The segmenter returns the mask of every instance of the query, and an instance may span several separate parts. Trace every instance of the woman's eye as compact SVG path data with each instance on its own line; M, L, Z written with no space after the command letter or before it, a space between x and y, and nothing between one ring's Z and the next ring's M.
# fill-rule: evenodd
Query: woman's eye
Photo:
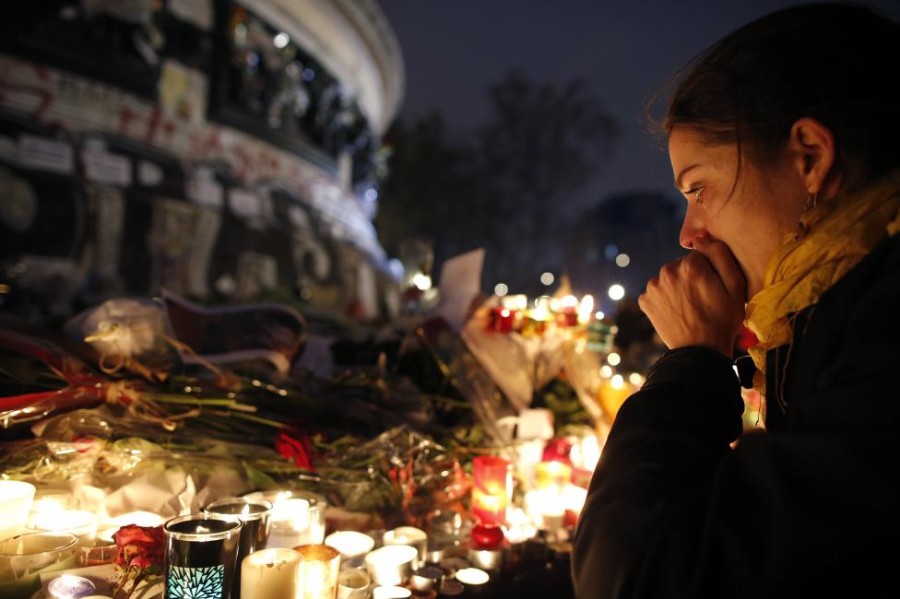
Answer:
M703 204L702 195L706 188L701 186L702 187L697 187L689 189L686 195L693 197L695 202L701 205Z

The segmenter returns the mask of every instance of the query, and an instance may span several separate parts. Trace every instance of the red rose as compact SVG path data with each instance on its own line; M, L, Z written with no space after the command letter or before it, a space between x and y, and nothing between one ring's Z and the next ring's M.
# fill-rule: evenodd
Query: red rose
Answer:
M314 470L310 457L312 450L311 443L309 439L306 435L302 435L300 440L284 432L280 432L277 436L275 442L275 450L282 456L292 460L299 469L311 471Z
M135 525L127 525L120 528L113 536L117 549L116 565L125 570L134 567L145 569L156 566L162 567L164 562L165 544L162 526L146 527Z

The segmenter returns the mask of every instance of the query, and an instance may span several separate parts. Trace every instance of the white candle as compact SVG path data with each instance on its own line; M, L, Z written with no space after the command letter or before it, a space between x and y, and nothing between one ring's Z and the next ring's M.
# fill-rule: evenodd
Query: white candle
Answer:
M298 593L297 581L298 567L301 560L301 555L292 549L278 548L257 550L245 557L241 563L241 586L240 593L241 599L269 599L277 597L281 597L293 599Z
M348 530L344 531L337 531L329 535L325 539L325 544L335 548L340 551L344 559L350 559L364 555L373 549L375 541L371 536L361 532Z
M414 547L418 552L418 559L424 562L427 543L427 534L422 530L418 528L410 526L403 526L383 533L383 545L405 545Z
M456 579L466 585L475 586L486 584L489 580L490 577L488 573L483 570L476 568L464 568L457 571L455 575Z
M367 569L374 583L380 585L393 586L400 585L408 579L412 572L414 563L418 556L418 550L412 546L404 545L388 545L379 548L367 554L365 561Z
M31 528L41 531L58 532L68 532L78 537L80 544L95 540L97 531L97 518L94 513L84 510L63 510L56 512L47 512L36 515L30 524Z
M26 523L36 490L35 486L24 481L6 480L0 480L0 540L13 536L19 533Z
M411 597L411 590L403 587L395 586L378 586L373 589L373 599L403 599Z

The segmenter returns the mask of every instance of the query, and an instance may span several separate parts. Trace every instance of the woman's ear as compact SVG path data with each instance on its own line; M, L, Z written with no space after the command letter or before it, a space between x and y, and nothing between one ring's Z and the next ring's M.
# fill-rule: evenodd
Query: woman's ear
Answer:
M840 184L839 178L834 170L836 155L835 139L831 130L819 121L810 117L801 117L791 126L789 145L793 153L797 170L804 183L808 194L814 194L830 197L836 194Z

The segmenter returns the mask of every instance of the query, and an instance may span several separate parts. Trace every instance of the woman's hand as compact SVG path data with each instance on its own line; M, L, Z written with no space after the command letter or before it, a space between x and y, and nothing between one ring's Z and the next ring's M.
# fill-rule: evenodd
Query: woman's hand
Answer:
M732 358L735 339L743 322L746 293L746 280L730 249L722 242L710 239L700 239L695 242L693 251L686 256L663 266L658 277L652 278L638 300L639 305L652 323L657 333L669 349L689 346L703 346L715 349Z

